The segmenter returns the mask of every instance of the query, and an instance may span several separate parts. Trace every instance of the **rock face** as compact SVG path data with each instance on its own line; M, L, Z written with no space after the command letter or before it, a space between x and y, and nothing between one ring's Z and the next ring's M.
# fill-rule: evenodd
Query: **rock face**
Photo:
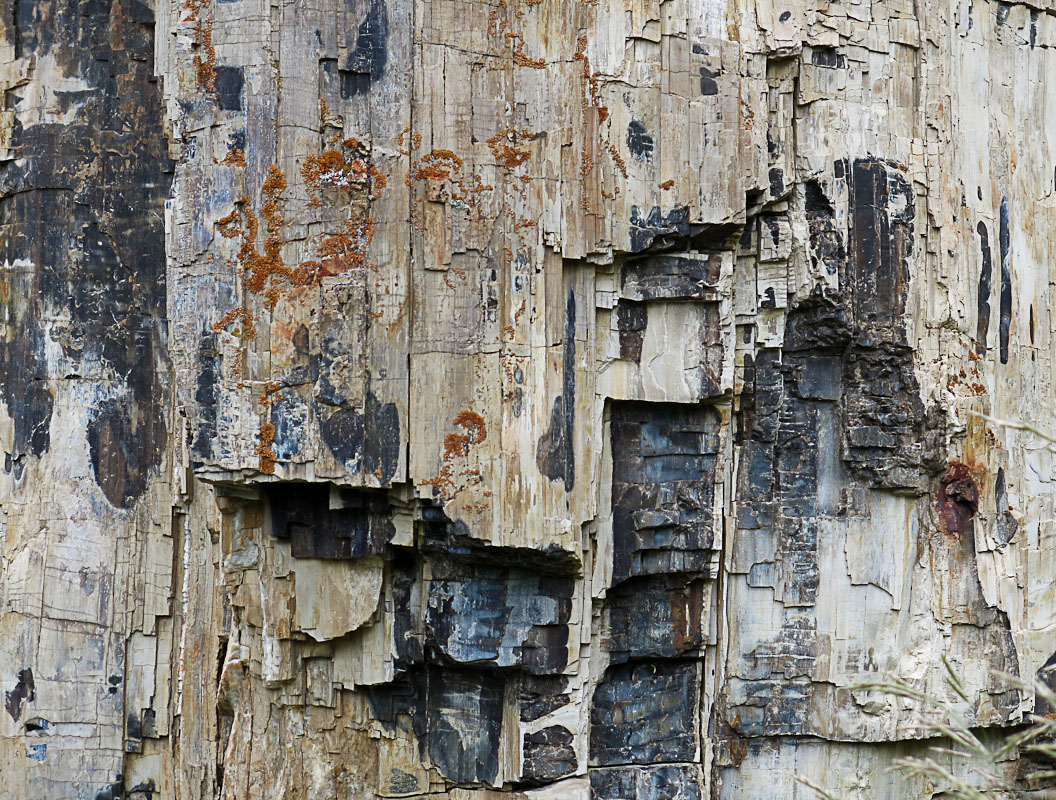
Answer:
M1056 534L1051 452L1036 435L987 421L994 416L1056 430L1053 360L1056 198L1056 7L992 2L779 3L772 0L111 0L5 0L0 10L0 676L0 779L5 797L156 800L438 797L453 800L755 800L812 797L801 776L843 799L939 797L944 788L888 770L897 756L924 751L921 706L854 687L892 673L957 706L993 738L1033 709L994 672L1031 677L1056 654ZM952 696L943 658L962 676L967 698Z

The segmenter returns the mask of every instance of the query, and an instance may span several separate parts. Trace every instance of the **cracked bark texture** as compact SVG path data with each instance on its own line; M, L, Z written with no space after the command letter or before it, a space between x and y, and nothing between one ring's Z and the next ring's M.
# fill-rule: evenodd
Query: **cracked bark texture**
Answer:
M452 800L755 800L811 797L798 775L842 798L939 798L944 788L888 771L895 758L924 751L921 707L853 688L891 673L943 698L946 657L969 690L957 707L993 742L1033 710L995 671L1029 677L1056 658L1056 544L1051 453L1035 435L987 423L978 413L1056 429L1051 351L1056 176L1056 6L982 0L495 0L0 0L0 692L0 783L4 797L156 800L440 797Z

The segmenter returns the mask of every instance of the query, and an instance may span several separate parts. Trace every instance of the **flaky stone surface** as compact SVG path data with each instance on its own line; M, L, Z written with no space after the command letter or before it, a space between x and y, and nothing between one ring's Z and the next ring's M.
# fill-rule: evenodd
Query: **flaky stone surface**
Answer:
M992 741L1033 709L993 673L1032 676L1056 654L1056 562L1051 453L1035 434L989 423L979 414L1055 429L1051 307L1056 219L1056 7L998 2L733 0L3 0L0 4L0 446L0 794L14 798L303 800L426 796L462 800L751 800L810 796L799 775L843 798L934 798L944 789L888 770L896 757L925 751L920 707L854 687L891 673L954 703ZM967 701L951 696L943 658L963 677Z

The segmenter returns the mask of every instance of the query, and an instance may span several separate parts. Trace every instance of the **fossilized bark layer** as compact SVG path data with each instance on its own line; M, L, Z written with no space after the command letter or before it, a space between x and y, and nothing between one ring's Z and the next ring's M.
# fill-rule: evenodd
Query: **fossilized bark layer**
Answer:
M773 0L285 0L13 1L0 6L0 299L5 316L0 343L0 504L0 782L16 799L405 797L676 800L804 797L798 774L842 797L931 797L944 789L887 772L894 758L923 748L920 708L852 687L890 672L945 697L945 656L970 689L962 711L994 737L1031 709L992 672L1033 675L1056 651L1051 453L1031 434L989 424L974 412L1055 428L1050 347L1056 145L1042 122L1054 114L1056 14L1044 5L956 2L784 3Z

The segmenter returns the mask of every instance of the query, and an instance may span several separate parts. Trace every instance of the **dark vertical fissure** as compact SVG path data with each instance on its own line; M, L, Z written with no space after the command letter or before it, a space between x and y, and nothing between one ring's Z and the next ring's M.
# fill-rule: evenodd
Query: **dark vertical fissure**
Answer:
M1007 197L1003 197L1000 209L1000 231L1001 277L1000 301L999 338L999 351L1000 361L1003 365L1008 362L1009 354L1009 340L1012 311L1012 294L1010 252L1010 237L1009 206Z
M992 287L992 257L987 228L984 222L979 221L977 229L980 240L981 256L982 263L978 285L977 310L976 353L981 354L986 353L988 331L991 311L990 298Z

